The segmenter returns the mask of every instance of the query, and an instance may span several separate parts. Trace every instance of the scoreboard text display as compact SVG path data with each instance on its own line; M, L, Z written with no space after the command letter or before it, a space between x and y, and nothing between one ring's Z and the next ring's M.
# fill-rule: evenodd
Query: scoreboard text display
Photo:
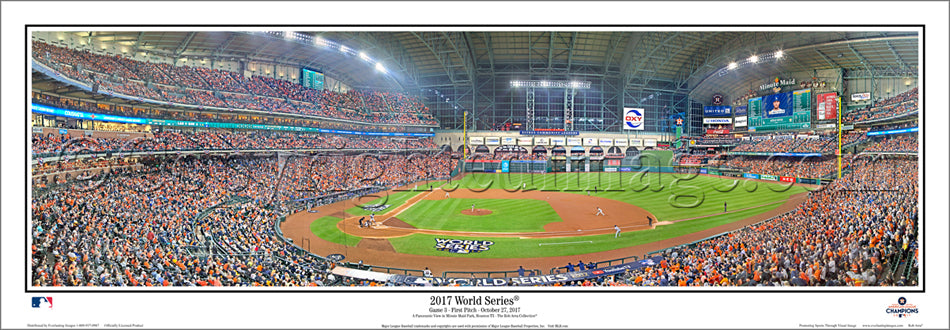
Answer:
M311 69L305 68L301 68L301 85L305 87L314 89L323 90L324 88L324 74L320 72Z
M776 94L750 99L748 106L749 115L748 120L749 130L758 132L763 131L772 131L802 129L810 128L811 114L811 89Z

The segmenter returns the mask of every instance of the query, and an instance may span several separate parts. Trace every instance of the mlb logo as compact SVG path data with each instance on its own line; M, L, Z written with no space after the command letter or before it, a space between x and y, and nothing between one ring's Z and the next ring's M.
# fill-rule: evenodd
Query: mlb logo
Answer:
M32 297L32 308L52 308L53 304L52 297Z

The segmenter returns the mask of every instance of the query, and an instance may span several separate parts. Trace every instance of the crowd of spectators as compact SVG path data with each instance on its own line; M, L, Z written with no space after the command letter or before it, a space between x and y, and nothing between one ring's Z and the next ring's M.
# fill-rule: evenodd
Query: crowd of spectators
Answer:
M824 188L810 193L808 199L792 212L761 224L752 226L686 247L674 249L662 254L664 259L659 265L625 273L623 281L637 286L916 286L916 278L904 278L905 272L895 273L895 267L900 260L909 260L916 250L918 185L917 180L917 162L913 160L864 160L854 165L852 173ZM916 267L915 263L907 262L907 267Z
M499 152L493 153L478 152L469 154L467 160L548 160L549 156L545 153L512 152Z
M691 138L695 143L695 145L712 146L729 145L733 145L740 141L736 138L730 137L698 137L696 138Z
M918 152L918 143L917 134L908 134L898 136L886 137L869 145L864 151L877 152Z
M63 152L74 153L84 150L91 152L159 151L220 150L258 150L281 149L331 149L335 150L356 149L385 150L395 151L409 149L434 149L438 147L428 138L405 138L359 137L337 135L252 131L226 132L184 132L171 130L154 133L153 138L141 138L137 139L115 138L73 137L67 134L32 134L31 147L34 156L48 155L57 155Z
M702 162L706 157L705 155L697 155L688 154L681 156L679 159L679 165L700 165Z
M886 99L876 102L873 106L869 106L863 109L856 110L845 114L843 121L849 123L869 121L882 118L895 117L918 110L918 87L915 88Z
M156 101L224 108L240 106L240 109L259 110L353 120L371 123L389 123L427 125L437 124L428 108L417 98L397 93L352 90L344 93L307 88L287 80L259 77L248 78L238 73L224 70L137 61L119 56L98 55L89 52L69 49L33 41L33 58L43 63L73 79L91 84L99 83L102 90L132 97L140 97ZM257 101L268 97L285 98L297 101L292 103L269 101L250 106L252 100ZM223 100L214 92L227 92L229 101ZM107 74L109 79L94 78L96 73Z
M99 159L94 158L90 159L78 160L39 163L31 168L32 176L51 173L75 171L103 168L111 168L128 166L136 164L136 162L132 160L127 160L123 158L119 159Z
M837 148L837 134L827 134L825 135L818 135L817 138L812 137L806 138L799 138L795 135L772 135L764 139L756 139L744 140L732 150L739 152L762 152L779 153L783 152L798 153L833 153ZM856 142L863 137L859 134L848 134L843 141L843 145Z
M99 107L95 103L68 98L62 98L45 94L34 93L33 103L75 110L86 111L99 114L105 114L134 117L159 119L218 122L296 126L358 131L389 132L420 131L409 127L396 125L388 126L378 126L344 123L313 119L295 119L260 116L239 116L233 113L206 113L183 111L174 111L157 108L150 108L146 109L126 106L111 106ZM254 96L254 101L264 106L272 109L293 108L291 104L278 98ZM170 93L168 97L175 98L188 99L188 96ZM158 89L158 91L167 93L172 90ZM226 95L240 95L238 94L222 94ZM152 92L156 90L148 89Z
M787 176L799 178L820 178L837 171L837 160L833 157L820 158L810 157L805 158L797 157L773 157L769 158L757 156L744 156L729 159L721 166L741 169L749 173L780 176ZM847 168L851 158L847 155L842 158L843 167Z
M320 164L320 171L314 172L309 159L296 158L289 161L282 173L275 158L238 158L226 159L215 157L183 160L186 164L157 161L149 170L123 171L88 189L73 189L77 184L61 186L62 191L34 196L32 207L31 281L34 286L307 286L346 285L354 283L328 273L335 264L303 252L275 233L274 225L287 201L371 185L391 186L430 178L446 177L451 169L451 159L445 154L424 157L422 166L411 166L405 157L385 157L375 162L359 162L351 156L332 157ZM198 217L199 213L217 205L205 218ZM304 185L320 188L306 191L293 189ZM242 175L235 175L235 166L241 170ZM375 177L370 183L361 179Z
M323 192L352 189L365 184L360 178L381 173L373 184L390 185L446 175L453 168L448 158L427 157L423 166L411 166L405 157L388 156L377 162L363 162L348 155L321 161L318 173L306 160L295 160L287 165L285 189L272 193L278 179L277 162L269 158L214 158L188 159L188 167L160 163L153 165L160 170L107 181L91 190L71 190L34 197L33 208L31 259L34 286L378 286L387 284L329 275L334 264L301 252L274 232L274 222L282 207L268 207L307 196L294 187L314 187ZM859 159L844 178L810 194L805 202L789 214L687 247L669 250L658 265L612 276L555 284L562 286L870 286L915 285L916 279L893 274L897 261L912 255L915 245L917 206L916 161L897 159L879 160ZM216 208L206 218L197 218L198 213L231 197L243 197L236 205ZM235 165L256 179L246 186L232 173ZM182 177L175 168L188 168L195 178ZM237 194L224 187L247 186Z

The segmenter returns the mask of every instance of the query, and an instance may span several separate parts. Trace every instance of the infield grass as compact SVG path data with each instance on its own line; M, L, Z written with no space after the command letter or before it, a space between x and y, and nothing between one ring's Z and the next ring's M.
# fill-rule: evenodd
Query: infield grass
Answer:
M423 193L428 193L429 187L436 187L441 186L444 182L432 182L427 185L420 185L416 191L415 187L410 187L411 190L395 191L387 191L365 196L359 199L358 203L365 205L376 205L381 204L390 206L374 213L379 214L386 213L394 208L404 204L413 197ZM367 216L373 212L366 210L359 206L346 209L346 212L354 216Z
M547 223L563 221L553 209L548 202L530 199L475 199L452 198L443 200L422 200L400 214L397 218L418 228L457 231L486 232L540 232ZM492 214L475 216L462 214L462 210L470 210L474 203L476 208L492 210Z
M777 208L781 204L774 204L742 211L659 226L655 229L627 232L622 232L620 238L615 238L613 233L602 235L555 238L535 238L448 236L423 234L413 234L409 236L388 239L398 253L434 256L443 256L481 258L525 258L561 256L583 254L611 250L655 242L704 230L743 219ZM435 238L469 240L489 240L495 243L488 251L465 254L460 254L435 250Z

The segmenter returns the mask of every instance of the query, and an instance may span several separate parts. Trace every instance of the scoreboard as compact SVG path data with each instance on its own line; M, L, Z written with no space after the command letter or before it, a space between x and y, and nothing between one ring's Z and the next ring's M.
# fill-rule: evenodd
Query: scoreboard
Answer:
M318 71L306 68L301 68L301 80L300 84L304 86L304 87L322 90L324 89L324 74Z
M748 125L750 132L776 131L785 130L806 129L811 127L811 89L795 91L771 95L750 99L748 105L749 116Z

